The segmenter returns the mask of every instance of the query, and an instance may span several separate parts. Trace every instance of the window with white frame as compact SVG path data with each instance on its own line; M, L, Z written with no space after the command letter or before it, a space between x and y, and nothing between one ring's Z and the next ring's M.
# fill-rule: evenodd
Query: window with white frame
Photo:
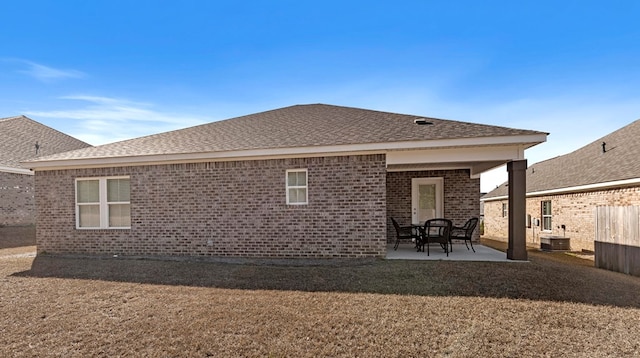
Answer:
M551 201L542 201L541 204L542 229L542 230L547 231L551 231L552 229L552 212Z
M131 224L130 205L130 181L129 177L102 177L100 178L80 178L76 179L76 228L81 229L105 229L110 228L125 229L130 228Z
M506 203L502 203L502 217L508 217L508 205Z
M286 170L286 203L292 205L300 205L308 203L308 194L307 173L307 169L297 169L293 170Z

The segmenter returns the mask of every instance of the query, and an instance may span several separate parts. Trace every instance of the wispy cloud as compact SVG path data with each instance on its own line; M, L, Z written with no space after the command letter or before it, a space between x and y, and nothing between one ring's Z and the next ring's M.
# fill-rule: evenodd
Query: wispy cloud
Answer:
M74 121L67 131L68 134L94 145L98 145L138 137L188 127L204 123L211 120L192 116L163 112L154 109L154 104L137 102L119 98L85 95L64 96L60 99L76 101L82 104L78 107L63 110L41 111L29 111L25 113L30 116Z
M28 60L13 60L26 65L27 69L18 70L19 73L23 73L43 82L50 82L62 79L73 78L82 78L87 75L83 72L71 69L59 69L47 66Z
M84 95L61 96L60 99L71 100L83 102L89 104L83 107L68 110L41 112L39 115L51 117L84 120L108 120L112 122L127 122L131 121L142 122L152 122L170 124L180 124L185 123L185 118L172 114L157 112L152 109L153 105L149 103L137 102L125 99L108 97ZM193 118L188 118L187 122L200 121Z

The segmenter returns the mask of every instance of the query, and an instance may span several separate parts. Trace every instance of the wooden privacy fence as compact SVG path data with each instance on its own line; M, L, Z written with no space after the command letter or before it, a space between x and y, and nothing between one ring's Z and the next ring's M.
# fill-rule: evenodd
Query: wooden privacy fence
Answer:
M598 206L595 210L596 223L595 224L596 231L595 244L595 263L596 267L624 273L636 276L640 276L640 206Z

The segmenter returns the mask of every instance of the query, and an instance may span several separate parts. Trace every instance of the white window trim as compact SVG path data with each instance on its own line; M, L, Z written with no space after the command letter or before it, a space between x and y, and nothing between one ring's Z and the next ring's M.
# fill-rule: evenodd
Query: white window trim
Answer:
M109 226L109 204L130 204L130 201L126 202L108 202L107 191L107 180L112 179L130 179L130 176L115 176L111 177L93 177L75 178L75 207L76 229L83 230L110 229L130 229L130 226L124 227L113 227ZM79 207L83 205L97 205L94 203L78 203L78 181L92 181L99 180L99 201L98 203L100 211L100 226L96 227L80 227L80 218Z
M552 208L552 204L551 200L543 200L545 201L541 201L541 224L542 226L541 231L549 232L553 231L553 219ZM544 214L544 212L543 207L545 202L548 202L550 206L550 214ZM545 223L545 218L549 218L550 220L550 228L546 228L544 227Z
M309 182L308 169L290 169L286 171L285 175L286 205L308 205L308 194L309 196L308 190ZM288 178L289 174L294 172L304 172L306 177L306 185L300 186L289 186ZM294 203L290 202L289 189L305 189L305 202L296 202Z

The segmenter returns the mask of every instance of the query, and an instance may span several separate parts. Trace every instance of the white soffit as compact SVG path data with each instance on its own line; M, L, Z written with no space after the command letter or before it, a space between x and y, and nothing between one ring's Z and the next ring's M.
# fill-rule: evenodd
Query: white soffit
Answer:
M518 160L524 159L524 145L514 145L512 146L492 146L476 147L454 148L446 148L415 150L393 151L387 152L387 165L398 165L419 164L442 163L488 162Z

